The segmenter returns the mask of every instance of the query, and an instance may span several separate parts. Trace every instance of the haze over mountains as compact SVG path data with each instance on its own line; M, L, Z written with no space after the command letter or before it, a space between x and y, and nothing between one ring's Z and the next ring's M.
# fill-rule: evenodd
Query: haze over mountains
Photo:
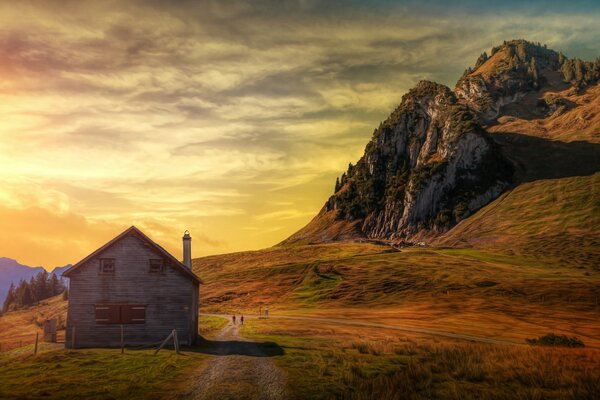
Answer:
M284 244L301 244L370 239L402 243L420 242L474 246L519 246L542 237L553 237L557 244L584 246L600 259L597 228L600 216L597 172L600 168L600 117L597 111L600 104L600 58L593 62L571 59L542 45L514 39L492 49L490 55L483 53L472 68L467 69L453 90L437 83L423 81L403 97L401 104L374 132L362 158L348 169L336 183L334 195L329 198L319 213L308 225L286 240ZM477 212L499 197L506 203L515 202L526 191L531 202L489 219L476 218ZM570 201L562 208L565 213L572 207L579 209L579 215L568 217L555 208L561 201L536 204L535 199L549 189L558 194L565 185L569 188ZM528 209L542 211L518 239L516 234L524 216L529 217ZM566 178L557 182L529 186L531 182L551 178ZM571 181L575 176L584 176L585 183ZM470 218L481 223L466 227ZM512 229L516 232L510 236L505 233Z

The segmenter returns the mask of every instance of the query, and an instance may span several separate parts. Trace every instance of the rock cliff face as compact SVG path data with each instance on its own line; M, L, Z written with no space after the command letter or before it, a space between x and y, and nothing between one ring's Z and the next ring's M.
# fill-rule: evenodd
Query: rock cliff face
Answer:
M449 88L432 82L422 81L403 98L399 107L375 131L371 140L366 147L364 155L355 166L351 165L336 186L336 192L327 202L321 212L309 227L288 240L295 241L310 236L315 241L316 226L326 219L352 223L356 231L370 239L401 241L417 241L431 233L442 232L497 196L508 184L510 177L510 167L503 159L486 133L477 122L474 113L459 103L455 95ZM321 234L320 238L337 239L331 235ZM328 230L330 226L323 226L321 230Z
M403 97L400 105L374 132L362 158L348 169L336 183L335 190L318 215L305 227L284 242L320 243L329 241L367 239L397 242L420 242L441 234L501 194L510 185L514 170L484 127L517 105L518 111L546 115L565 111L570 105L563 98L541 97L542 88L554 85L581 87L598 81L600 77L600 60L593 62L569 59L540 45L517 39L492 49L491 57L484 53L478 59L474 69L469 68L459 80L454 91L440 84L423 81Z

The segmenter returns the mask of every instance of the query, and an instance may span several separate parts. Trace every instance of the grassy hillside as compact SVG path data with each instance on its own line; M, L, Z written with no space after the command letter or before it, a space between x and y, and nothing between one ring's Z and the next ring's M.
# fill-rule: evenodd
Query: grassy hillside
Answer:
M600 180L600 172L593 175L559 179L541 180L522 184L503 195L468 219L463 221L436 242L437 245L457 247L470 247L501 252L512 255L535 257L547 263L578 268L600 270Z
M59 328L65 323L66 319L67 302L62 299L62 294L52 298L45 300L34 306L22 310L9 312L0 317L0 344L3 350L33 343L35 340L36 333L40 333L40 338L42 333L43 324L46 319L58 318Z
M553 331L581 336L590 345L600 346L599 300L600 296L600 271L589 265L581 269L566 267L559 262L551 263L535 258L475 250L414 248L398 251L389 247L363 243L343 243L322 245L281 247L253 252L194 259L194 269L203 279L201 309L205 312L234 312L257 313L260 307L268 307L275 313L303 313L326 317L349 318L436 329L522 342L528 337L535 337Z
M276 343L286 351L274 361L287 372L289 391L298 399L329 399L336 398L359 399L476 399L593 399L600 390L600 381L597 367L600 363L600 352L589 349L568 349L464 343L372 328L342 327L332 324L307 325L304 321L271 320L250 320L243 326L243 335L257 340Z

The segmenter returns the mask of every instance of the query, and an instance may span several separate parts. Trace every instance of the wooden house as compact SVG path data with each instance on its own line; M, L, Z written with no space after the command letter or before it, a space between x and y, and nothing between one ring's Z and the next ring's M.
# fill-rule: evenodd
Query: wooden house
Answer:
M173 329L177 330L179 344L195 344L198 336L199 285L202 281L191 271L191 237L186 230L183 239L184 263L178 260L134 226L132 226L63 273L70 281L65 347L118 347L121 343L121 331L126 345L152 345L165 339Z

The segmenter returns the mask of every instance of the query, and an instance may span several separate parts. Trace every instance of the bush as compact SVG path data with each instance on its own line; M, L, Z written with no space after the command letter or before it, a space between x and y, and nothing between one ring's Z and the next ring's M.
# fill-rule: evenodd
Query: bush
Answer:
M552 346L569 347L584 347L584 343L580 339L576 337L569 337L565 335L557 335L553 333L550 333L544 336L541 336L535 339L526 339L526 342L532 345Z

